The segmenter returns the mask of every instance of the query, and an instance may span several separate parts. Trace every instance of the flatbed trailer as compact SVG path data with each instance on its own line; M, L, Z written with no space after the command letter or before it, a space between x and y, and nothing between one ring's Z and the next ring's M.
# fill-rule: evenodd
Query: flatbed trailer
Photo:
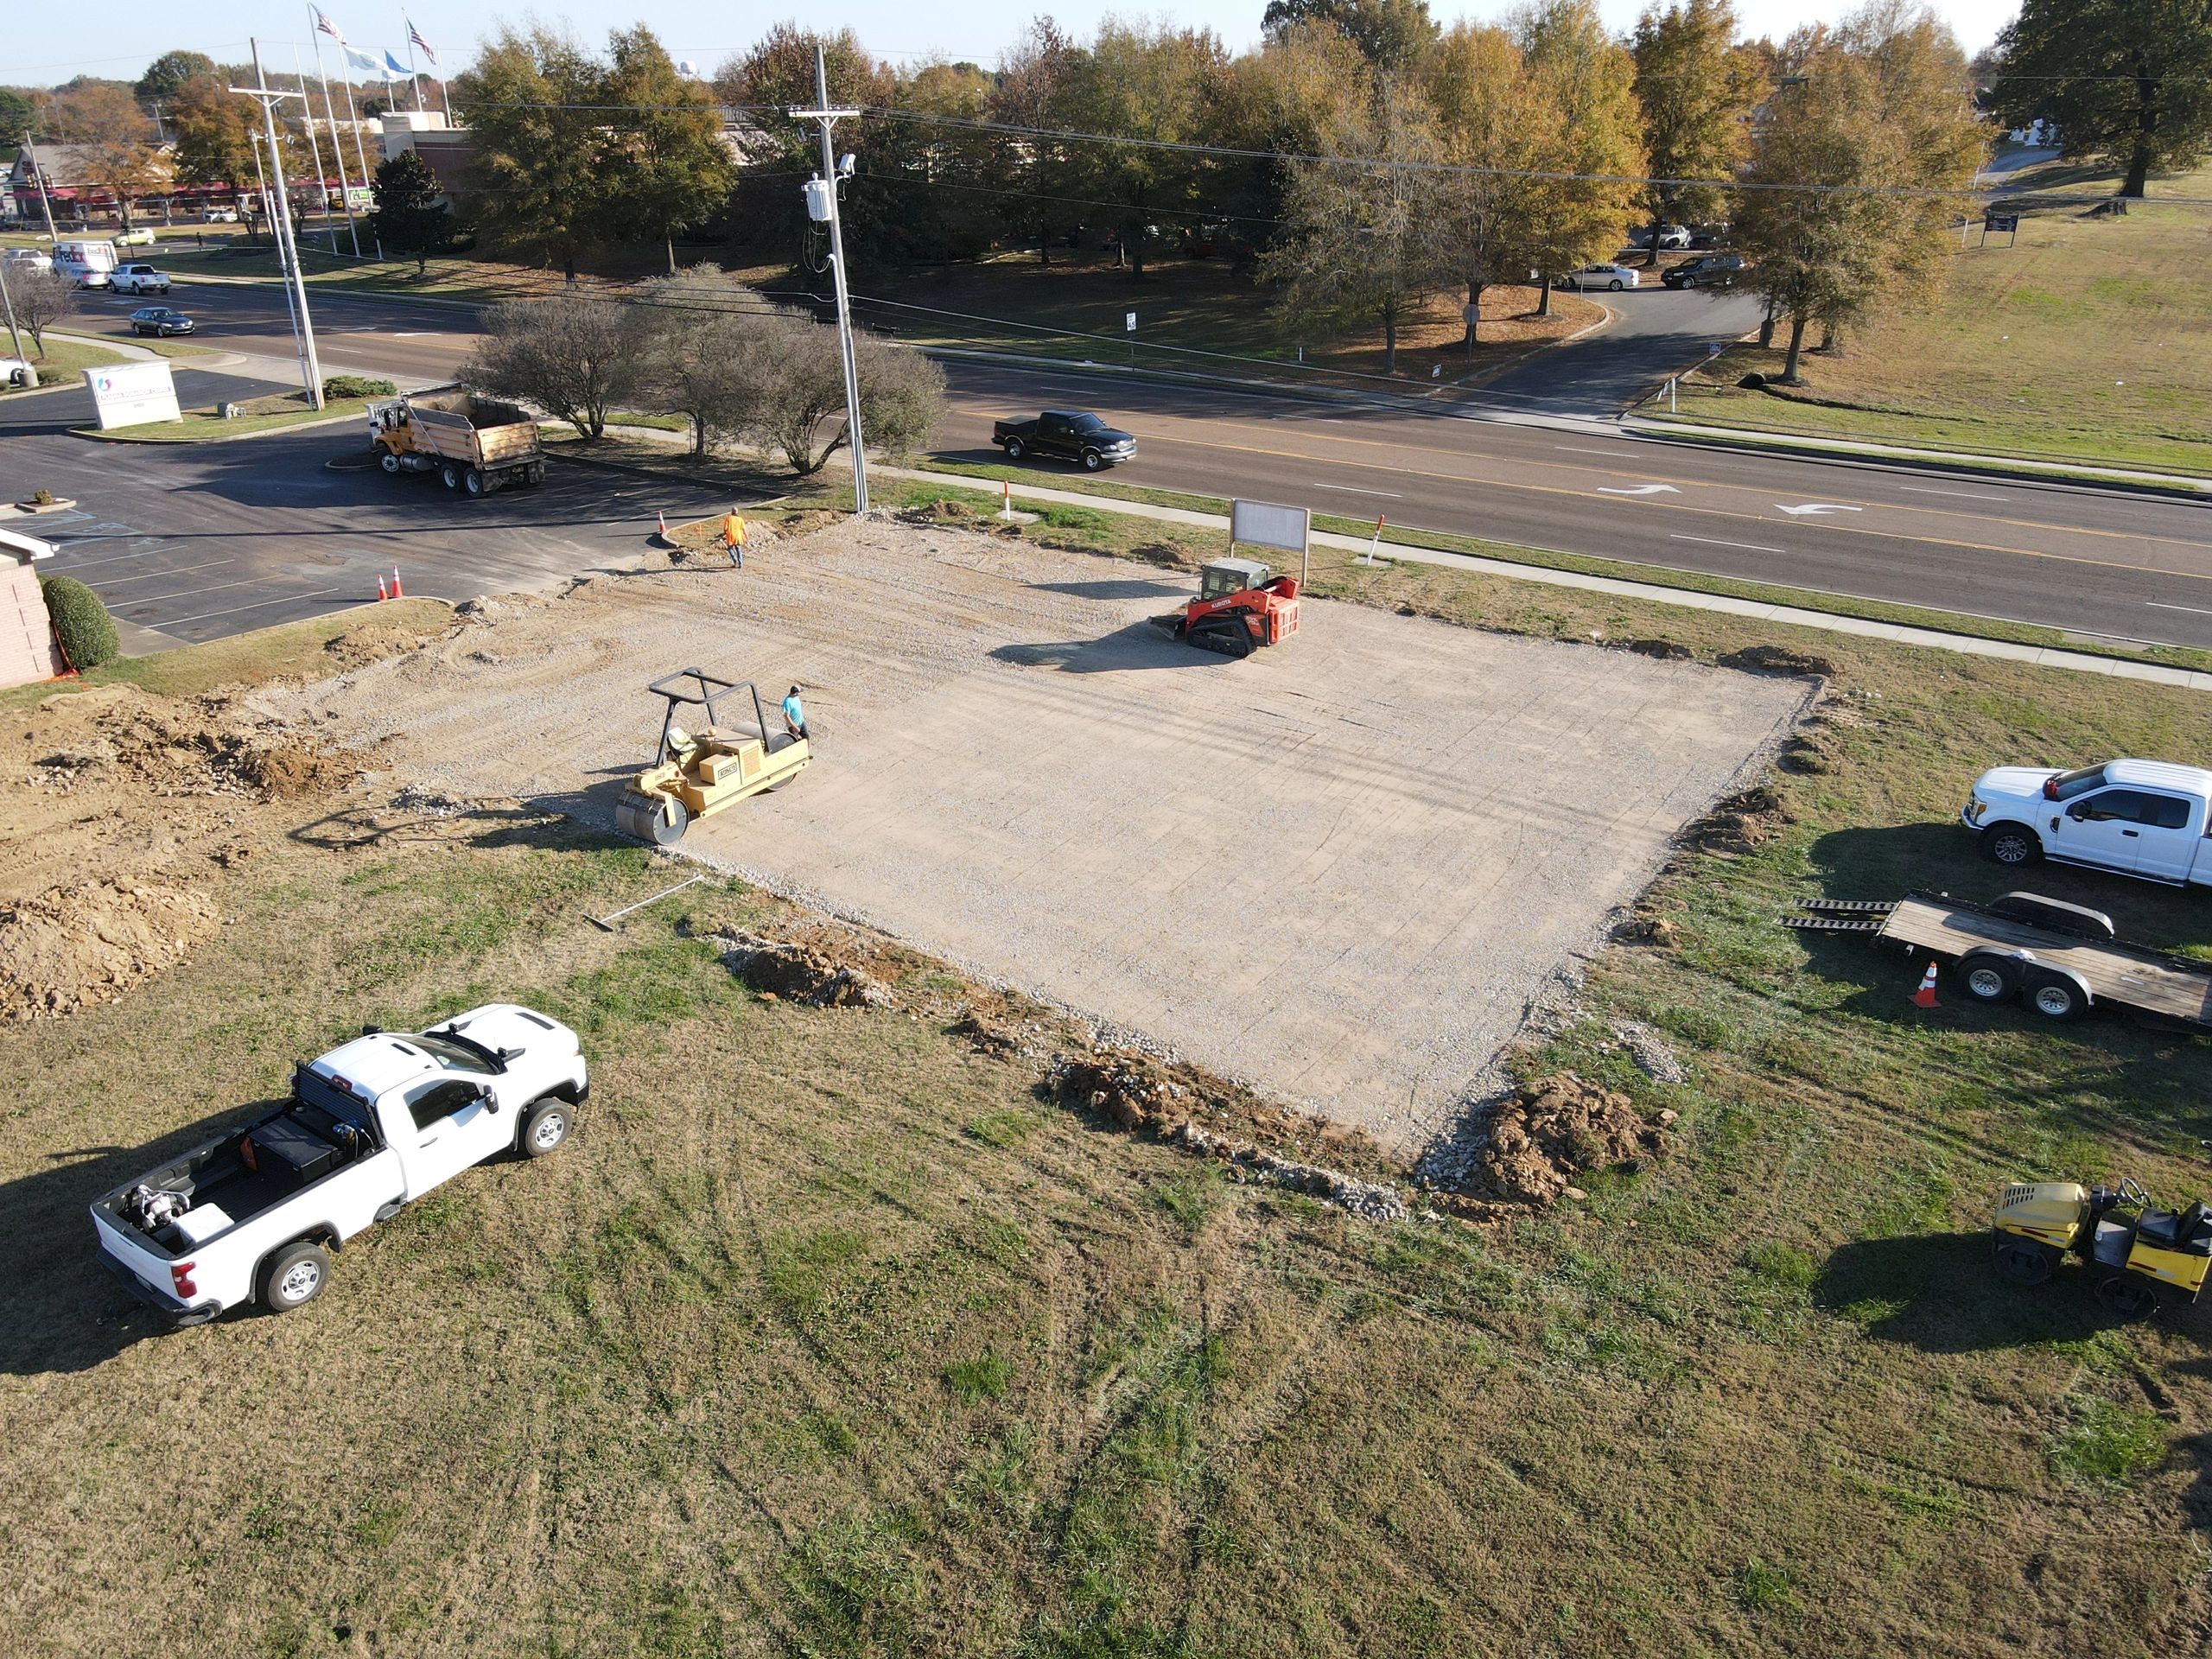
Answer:
M1918 890L1894 901L1811 900L1784 918L1785 925L1808 931L1867 933L1917 959L1928 959L1953 967L1957 985L1974 1001L1995 1003L2019 997L2037 1013L2056 1019L2074 1018L2099 1004L2124 1007L2154 1023L2212 1032L2212 964L2118 939L2109 918L2098 912L2028 893L2007 893L1986 905Z

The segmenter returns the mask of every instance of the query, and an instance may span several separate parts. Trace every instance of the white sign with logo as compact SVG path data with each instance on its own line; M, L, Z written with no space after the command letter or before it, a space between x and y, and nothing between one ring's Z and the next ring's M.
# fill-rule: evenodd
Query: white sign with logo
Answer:
M104 430L140 424L181 420L169 362L164 360L134 362L83 371L94 401L99 428Z

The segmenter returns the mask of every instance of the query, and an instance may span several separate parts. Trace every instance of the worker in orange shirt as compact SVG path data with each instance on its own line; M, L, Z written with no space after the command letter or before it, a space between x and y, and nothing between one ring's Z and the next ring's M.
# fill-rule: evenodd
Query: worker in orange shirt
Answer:
M748 534L748 525L734 505L722 522L721 536L734 567L741 569L744 562L743 555Z

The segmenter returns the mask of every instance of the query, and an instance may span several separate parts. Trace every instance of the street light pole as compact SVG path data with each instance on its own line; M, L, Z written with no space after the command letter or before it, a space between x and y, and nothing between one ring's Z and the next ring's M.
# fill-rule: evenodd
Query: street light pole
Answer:
M256 40L250 40L257 85L255 88L232 87L230 91L257 99L264 110L265 139L275 188L275 205L281 262L289 264L289 289L296 308L296 341L309 406L320 411L324 406L321 379L305 288L289 216L283 156L273 114L277 99L297 96L305 105L305 94L269 89Z
M817 108L787 111L795 118L812 118L819 123L823 160L823 175L805 188L810 216L829 225L836 305L848 416L848 442L851 452L856 514L866 515L869 509L856 360L853 341L838 201L839 169L834 152L833 127L838 118L859 116L859 110L830 107L824 48L816 45Z

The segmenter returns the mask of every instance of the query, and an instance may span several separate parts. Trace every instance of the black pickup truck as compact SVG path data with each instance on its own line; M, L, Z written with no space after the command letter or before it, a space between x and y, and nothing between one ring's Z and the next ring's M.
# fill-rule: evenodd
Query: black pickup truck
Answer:
M1047 410L1035 419L995 422L993 442L1002 448L1009 461L1018 461L1028 454L1079 461L1086 470L1095 471L1135 458L1137 444L1130 433L1107 425L1094 413Z

